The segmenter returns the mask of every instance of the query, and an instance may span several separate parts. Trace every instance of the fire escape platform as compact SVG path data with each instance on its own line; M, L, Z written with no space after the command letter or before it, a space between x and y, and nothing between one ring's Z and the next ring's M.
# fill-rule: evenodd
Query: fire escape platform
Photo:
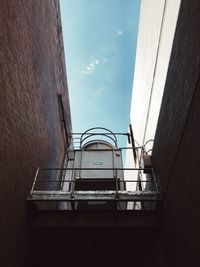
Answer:
M63 168L38 168L33 183L30 193L27 199L29 219L29 225L32 227L46 227L60 229L75 229L79 228L90 229L96 228L101 229L131 229L135 232L139 229L157 229L158 225L157 218L158 208L161 198L158 186L158 181L155 175L150 156L148 154L145 149L145 145L136 147L133 138L132 128L130 126L130 133L114 133L107 129L100 127L96 127L90 129L83 133L74 133L75 137L79 144L79 148L74 147L68 150ZM132 150L132 161L130 168L123 168L123 151ZM117 139L117 135L128 137L129 147L118 147Z
M72 192L54 191L35 191L26 199L29 201L82 201L156 201L160 199L160 196L158 192L146 191L135 191L119 190L117 193L116 190L95 190L91 191L74 191L72 196Z

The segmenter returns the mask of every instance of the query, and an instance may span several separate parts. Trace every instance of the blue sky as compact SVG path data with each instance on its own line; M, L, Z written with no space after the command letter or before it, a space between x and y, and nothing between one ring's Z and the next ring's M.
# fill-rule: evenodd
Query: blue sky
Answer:
M140 0L60 0L63 33L65 52L67 75L71 109L73 132L80 132L84 131L91 127L100 126L108 128L113 131L127 132L129 119L132 84L133 77L137 36L140 5Z

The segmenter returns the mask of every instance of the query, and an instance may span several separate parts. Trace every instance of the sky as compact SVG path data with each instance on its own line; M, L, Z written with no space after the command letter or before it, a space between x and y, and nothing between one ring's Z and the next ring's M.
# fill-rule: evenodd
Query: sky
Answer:
M135 57L140 6L140 0L60 0L61 14L65 56L71 111L73 132L83 132L89 128L99 126L107 128L114 132L127 132L128 128L129 120Z

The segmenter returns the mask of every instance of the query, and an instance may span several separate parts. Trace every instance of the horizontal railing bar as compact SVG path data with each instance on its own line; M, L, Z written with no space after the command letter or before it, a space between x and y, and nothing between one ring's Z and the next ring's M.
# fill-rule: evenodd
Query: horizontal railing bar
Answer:
M39 171L52 170L52 171L55 170L102 170L100 171L107 170L131 170L129 171L133 170L132 171L136 170L134 171L142 170L140 171L145 170L151 170L154 168L39 168Z
M87 178L79 178L81 179L71 180L38 180L35 182L63 182L61 183L66 182L68 182L73 183L78 181L85 182L93 181L100 182L114 182L117 180L113 178L114 179L106 178L95 179ZM131 183L131 182L135 183L137 182L146 183L151 183L158 182L158 180L149 181L137 180L121 180L117 179L118 182L121 183L128 183L126 182ZM109 179L111 180L108 180Z
M104 200L109 201L156 201L160 198L160 194L156 192L150 191L143 192L141 191L118 191L118 193L116 196L116 191L111 191L105 190L103 191L74 191L73 198L72 197L70 192L54 191L33 191L33 193L29 195L28 200L37 201L74 201L100 201Z
M128 133L119 133L121 132L116 133L112 132L114 133L111 133L107 132L109 133L103 132L99 132L95 133L89 132L88 133L84 133L85 136L86 135L92 135L90 134L95 135L114 135L112 134L117 135L128 135ZM82 135L83 133L69 133L72 135Z
M108 195L112 194L116 194L116 190L86 190L88 191L82 190L75 190L76 194L81 194L85 195L92 194L108 194ZM137 190L139 191L133 190L135 191L118 190L119 194L128 195L149 195L147 194L153 195L153 194L157 195L158 193L155 191L145 191ZM46 191L42 190L34 190L33 193L36 194L50 194L50 195L54 194L71 195L71 192L60 191L50 190L51 191L47 190Z
M87 149L84 148L80 149L70 150L67 152L74 151L72 152L79 151L91 151L89 152L94 151L117 151L122 150L137 149L143 149L143 147L133 147L135 148L131 147L118 147L120 148L116 148L110 149L112 148L108 149L110 148L104 149L106 148L102 149L93 149L95 148L91 149L89 149L85 148ZM77 143L79 143L78 141Z
M141 198L140 196L131 197L127 198L120 198L116 197L110 198L106 197L102 198L93 198L89 197L85 198L80 198L82 197L72 199L64 197L65 196L59 197L52 196L50 197L44 197L37 195L39 196L34 196L33 199L27 198L28 201L53 201L72 202L89 201L100 201L98 202L107 201L125 202L154 202L160 200L159 198L155 196L151 198L144 198L146 197Z

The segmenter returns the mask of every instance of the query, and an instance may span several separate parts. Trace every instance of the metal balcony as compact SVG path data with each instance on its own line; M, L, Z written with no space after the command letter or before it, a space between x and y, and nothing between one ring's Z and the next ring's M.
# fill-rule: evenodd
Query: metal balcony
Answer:
M68 150L66 157L65 168L38 168L30 193L27 200L35 204L37 208L43 210L48 209L72 211L77 210L100 210L152 210L156 209L160 196L158 181L155 176L154 171L149 160L150 158L144 147L135 146L131 127L129 133L114 133L102 127L98 127L90 129L82 134L74 134L74 138L76 146ZM122 156L126 152L132 152L132 161L131 165L135 168L123 168ZM118 143L117 136L127 136L130 144L128 147L122 147L118 148Z

